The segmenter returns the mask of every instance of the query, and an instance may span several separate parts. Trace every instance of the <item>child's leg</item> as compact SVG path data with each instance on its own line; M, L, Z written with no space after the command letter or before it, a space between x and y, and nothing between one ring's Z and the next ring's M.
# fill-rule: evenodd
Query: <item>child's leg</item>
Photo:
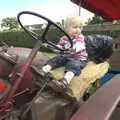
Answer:
M51 85L55 87L52 87L55 91L60 93L65 94L66 91L70 82L74 76L74 73L71 71L69 71L65 73L64 78L60 80L56 80L52 81L52 82L53 85Z
M74 76L75 75L74 72L70 71L69 71L65 73L64 78L68 84L69 84L72 79Z
M42 70L46 73L50 71L52 69L54 69L65 65L67 61L66 57L64 56L57 56L53 58L48 61L46 65L42 67Z
M69 84L72 79L75 75L78 76L81 72L81 71L84 67L86 63L86 61L74 60L76 61L70 61L66 64L65 68L66 66L66 71L68 72L66 72L64 77L65 79L68 83Z
M72 79L75 75L79 75L82 69L85 65L86 62L84 61L79 61L81 60L77 61L79 60L73 61L69 60L65 66L65 70L66 72L62 80L58 81L56 81L56 84L60 86L59 87L63 89L64 90L66 90L68 86L68 85L71 81Z

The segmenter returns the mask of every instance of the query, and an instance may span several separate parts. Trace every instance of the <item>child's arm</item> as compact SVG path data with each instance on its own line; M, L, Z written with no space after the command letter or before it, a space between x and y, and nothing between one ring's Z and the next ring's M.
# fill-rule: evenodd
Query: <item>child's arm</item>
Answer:
M62 36L64 37L61 37L59 43L57 45L58 47L63 49L67 49L66 46L67 48L68 38L66 36Z

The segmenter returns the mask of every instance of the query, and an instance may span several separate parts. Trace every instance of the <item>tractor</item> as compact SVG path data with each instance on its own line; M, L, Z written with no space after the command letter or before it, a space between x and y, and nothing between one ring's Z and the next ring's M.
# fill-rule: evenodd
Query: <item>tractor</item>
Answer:
M45 75L41 72L41 68L49 58L44 54L40 51L39 51L42 46L46 47L58 54L65 54L63 55L69 54L66 49L62 49L57 46L56 47L58 36L59 35L55 36L55 41L49 39L49 34L51 36L50 29L58 30L61 34L59 36L64 35L68 38L71 48L73 45L72 40L66 32L60 27L55 23L49 19L37 13L29 11L22 11L17 15L17 19L21 27L32 39L36 40L36 42L34 49L15 47L8 47L6 44L0 48L0 108L0 120L65 120L69 119L74 120L103 120L107 119L108 120L111 114L119 101L119 95L118 97L119 89L119 74L114 78L110 80L112 82L100 88L95 94L89 98L90 94L89 93L90 89L100 81L98 80L108 72L109 66L108 62L104 61L98 64L94 63L95 62L90 61L80 75L80 76L74 78L72 83L71 83L67 92L63 93L59 92L59 86L54 86L53 81L61 79L64 73L64 69L63 67L56 69ZM25 17L34 21L38 24L44 23L43 31L35 30L27 25L26 24ZM109 37L105 36L101 36L88 36L85 38L89 40L93 39L98 38L105 39ZM81 0L71 0L78 4L85 5L85 2ZM115 93L110 94L106 95L113 87L116 87ZM80 81L79 87L75 87L76 81ZM113 73L118 74L120 71L110 70ZM105 103L106 101L106 105L103 109L102 104L103 99ZM111 17L101 12L102 16L106 15L109 19ZM103 97L101 98L102 94L100 93L105 89ZM109 97L108 104L106 98ZM97 118L98 114L101 115L99 118ZM109 107L111 104L111 110ZM95 111L94 115L92 111ZM95 106L100 105L96 108ZM98 84L97 90L99 86ZM110 86L109 88L106 86Z

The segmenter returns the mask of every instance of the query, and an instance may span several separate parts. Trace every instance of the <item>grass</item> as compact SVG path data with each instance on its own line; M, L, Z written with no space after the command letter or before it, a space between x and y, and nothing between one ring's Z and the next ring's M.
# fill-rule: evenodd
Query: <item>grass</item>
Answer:
M44 52L43 51L44 54L50 58L51 58L57 55L56 53Z

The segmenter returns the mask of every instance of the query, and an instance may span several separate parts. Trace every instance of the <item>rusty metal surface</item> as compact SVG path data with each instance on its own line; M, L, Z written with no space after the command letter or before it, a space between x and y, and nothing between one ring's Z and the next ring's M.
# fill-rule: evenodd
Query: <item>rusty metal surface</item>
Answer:
M120 74L118 75L116 75L111 81L107 83L102 87L92 96L91 97L85 104L83 104L78 111L70 120L110 120L110 118L115 109L118 104L120 100ZM119 118L117 119L119 120Z
M32 120L68 120L70 117L73 111L75 106L74 106L70 100L66 100L66 99L58 95L56 95L50 92L46 91L46 92L41 93L40 97L37 99L36 100L33 105L32 108Z
M5 78L6 79L11 71L12 71L13 67L14 66L1 58L0 59L0 76L1 78Z
M27 58L30 53L32 49L19 47L11 47L9 48L8 49L7 53L3 52L1 52L0 61L0 77L5 78L3 79L8 79L8 76L14 72L19 70L16 69L24 67L20 65L23 64ZM19 91L24 90L24 88L32 88L29 86L32 86L32 78L33 80L31 70L28 70L26 74L23 79L24 79L19 88ZM38 67L39 67L44 64L46 58L45 57L41 52L38 52L32 63L34 65ZM12 62L10 61L15 57L13 56L18 56L16 61L15 62L17 63L15 68L15 64ZM13 85L14 81L13 80L13 84L12 81L10 81ZM9 59L10 58L12 59Z
M18 62L16 63L21 64L26 60L32 49L28 48L16 47L11 47L10 49L9 47L7 53L11 55L12 54L18 55L19 57L18 58ZM43 63L45 60L45 56L42 54L44 53L38 52L32 63L33 64L37 66L41 63Z

